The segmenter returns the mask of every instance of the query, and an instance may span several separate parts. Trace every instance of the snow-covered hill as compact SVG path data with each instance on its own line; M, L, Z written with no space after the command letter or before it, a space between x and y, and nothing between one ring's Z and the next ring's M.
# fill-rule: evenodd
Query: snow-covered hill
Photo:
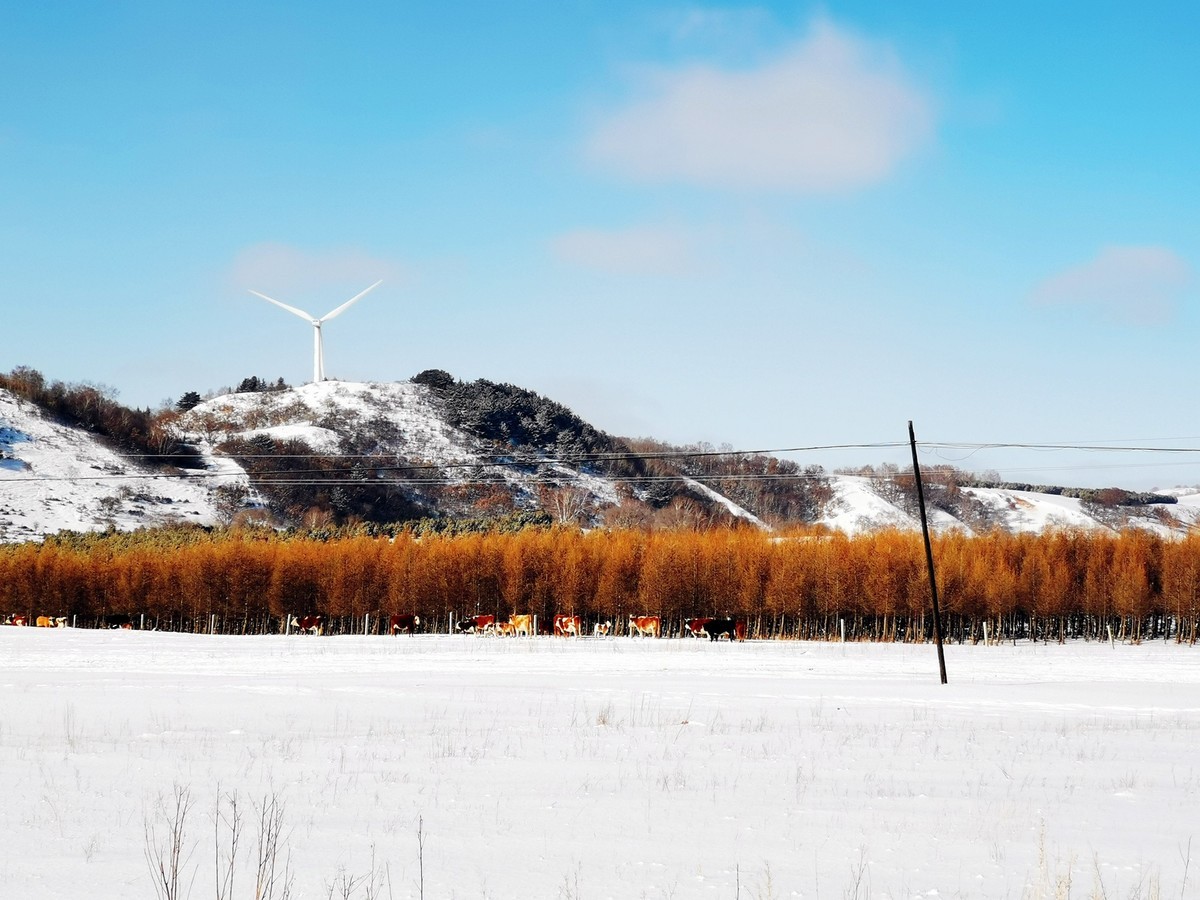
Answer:
M223 395L200 404L182 416L178 428L211 459L214 447L233 438L267 437L277 442L301 440L319 454L350 454L402 460L429 467L450 485L492 480L508 486L524 505L536 505L538 488L546 485L577 488L594 508L617 503L617 488L612 481L549 460L531 471L526 467L487 464L496 458L497 446L446 422L427 386L411 382L365 383L326 381L278 391Z
M130 529L173 522L218 523L223 517L214 492L220 485L249 485L249 477L237 463L214 450L229 439L267 437L277 444L298 438L319 455L368 455L422 464L445 485L492 481L508 490L520 506L534 508L545 503L545 489L569 489L573 502L595 512L618 502L623 490L614 480L545 458L532 465L494 465L498 445L447 423L430 388L423 384L322 382L279 391L231 394L210 398L183 415L175 427L200 450L208 468L180 475L159 474L104 446L90 433L53 422L32 405L0 389L0 542L22 541L64 530ZM961 488L975 514L958 518L943 509L930 510L930 525L936 530L999 527L1012 532L1039 532L1051 528L1141 527L1162 534L1182 534L1200 520L1200 490L1175 489L1178 503L1126 508L1122 518L1095 518L1079 500L1052 494L994 488ZM832 496L818 522L853 535L884 528L917 529L920 521L875 480L861 476L829 475ZM693 497L739 518L762 525L758 517L707 485L685 478Z
M63 530L92 531L113 527L124 530L176 522L215 523L217 516L210 492L212 486L201 472L189 477L161 476L107 448L88 432L49 421L36 407L0 389L0 541L13 542L34 539Z

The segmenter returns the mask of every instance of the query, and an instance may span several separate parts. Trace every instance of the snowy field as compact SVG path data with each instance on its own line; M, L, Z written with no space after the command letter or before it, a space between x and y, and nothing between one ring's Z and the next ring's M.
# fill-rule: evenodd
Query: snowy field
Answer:
M1087 897L1200 897L1200 650L1172 645L947 647L950 685L939 685L933 646L483 638L479 637L224 637L0 627L0 897L154 898L145 849L147 824L162 828L159 800L185 786L195 803L187 824L186 897L215 897L215 797L236 793L249 818L266 797L281 799L297 897L478 898ZM244 838L235 896L251 898L252 827Z

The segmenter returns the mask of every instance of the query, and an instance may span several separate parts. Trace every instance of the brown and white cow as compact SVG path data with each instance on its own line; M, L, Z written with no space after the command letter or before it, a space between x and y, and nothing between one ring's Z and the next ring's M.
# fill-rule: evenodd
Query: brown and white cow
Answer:
M629 615L629 627L631 636L642 636L659 638L661 634L661 618L658 616L637 616Z
M512 614L506 624L510 627L502 633L516 635L533 636L534 631L532 614Z
M391 615L389 622L389 630L390 634L395 635L403 632L413 635L420 625L420 620L419 616L413 615Z
M703 638L707 633L704 627L714 620L710 617L688 619L685 623L686 634L687 633L696 638Z
M293 616L290 621L290 626L298 631L310 633L316 635L322 635L324 628L324 617L320 615L307 615L299 617Z
M35 621L36 627L46 627L65 628L67 621L66 617L58 617L38 616Z
M601 637L609 635L612 628L612 623L610 619L603 622L598 622L593 625L593 630L592 632L594 636Z
M582 621L581 616L555 615L553 622L553 634L556 636L582 636L583 632Z
M23 627L28 625L28 616L20 614L10 614L5 619L3 624L13 626Z
M496 632L496 619L495 615L478 615L460 621L457 626L458 630L464 632L473 632L479 634L492 632Z

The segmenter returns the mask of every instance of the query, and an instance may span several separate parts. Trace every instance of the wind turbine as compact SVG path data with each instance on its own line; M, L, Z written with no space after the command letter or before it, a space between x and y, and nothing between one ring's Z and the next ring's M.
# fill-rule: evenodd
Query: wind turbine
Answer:
M323 323L335 318L368 293L382 283L381 279L324 316L319 318L253 290L248 292L310 322L314 328L314 382L319 382L325 380L323 349L322 328Z

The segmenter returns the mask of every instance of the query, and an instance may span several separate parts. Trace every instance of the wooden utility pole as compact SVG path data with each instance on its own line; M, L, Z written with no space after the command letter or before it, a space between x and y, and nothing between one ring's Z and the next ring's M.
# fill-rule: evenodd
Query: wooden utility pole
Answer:
M943 645L943 638L933 556L927 519L923 488L917 455L915 435L911 419L908 424L914 474L917 489L921 523L931 592L934 622L934 632L940 672L941 684L948 684Z

